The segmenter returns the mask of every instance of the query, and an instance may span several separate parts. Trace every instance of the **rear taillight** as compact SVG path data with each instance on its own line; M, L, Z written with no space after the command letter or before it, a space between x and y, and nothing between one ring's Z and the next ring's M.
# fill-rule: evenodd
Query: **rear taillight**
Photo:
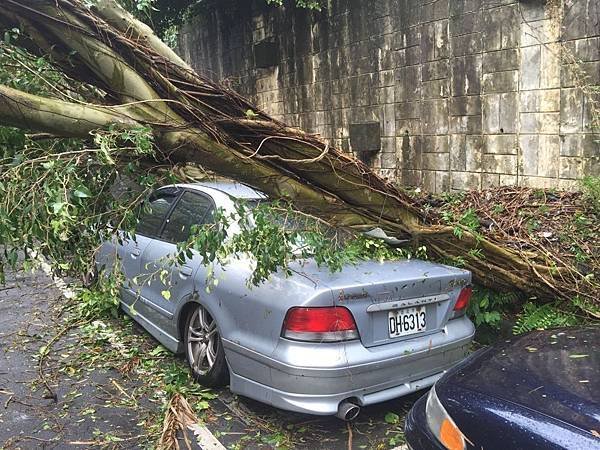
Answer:
M453 313L452 318L460 317L464 315L470 299L472 295L472 286L467 286L462 289L459 295L455 304Z
M284 322L282 336L289 339L316 342L332 342L358 339L359 336L355 321L350 311L344 307L293 307L287 313Z

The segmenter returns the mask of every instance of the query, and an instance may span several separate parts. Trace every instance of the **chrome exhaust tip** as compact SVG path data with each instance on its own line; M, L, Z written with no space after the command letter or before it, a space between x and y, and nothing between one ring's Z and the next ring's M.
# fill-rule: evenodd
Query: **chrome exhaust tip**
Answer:
M343 400L338 406L338 410L335 416L340 419L346 421L351 421L356 419L360 413L362 407L352 402L347 400Z

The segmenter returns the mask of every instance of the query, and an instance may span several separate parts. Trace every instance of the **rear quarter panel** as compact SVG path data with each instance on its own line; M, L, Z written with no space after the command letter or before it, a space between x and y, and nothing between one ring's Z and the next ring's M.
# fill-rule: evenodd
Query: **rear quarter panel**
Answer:
M214 277L219 280L217 286L207 290L207 267L200 267L195 277L195 290L197 294L193 300L198 302L208 309L217 322L222 338L266 356L273 355L280 337L285 316L289 308L296 306L333 306L333 300L330 289L317 281L310 282L297 275L287 277L281 272L272 275L270 279L257 286L248 286L248 282L252 273L252 262L246 258L232 258L224 268L218 265L214 266Z

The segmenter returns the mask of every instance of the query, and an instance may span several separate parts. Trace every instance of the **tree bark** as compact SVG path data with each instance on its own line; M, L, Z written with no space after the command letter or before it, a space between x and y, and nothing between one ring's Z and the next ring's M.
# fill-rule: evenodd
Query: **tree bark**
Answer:
M88 104L80 104L67 102L55 99L41 97L0 85L0 123L4 125L50 133L56 136L67 137L88 137L91 131L105 128L112 124L128 127L135 125L136 121L132 119L126 107L120 107L104 108Z
M506 247L505 243L483 238L464 229L460 239L453 234L453 227L432 224L404 192L380 177L360 161L329 146L317 137L289 127L271 118L234 92L198 75L143 24L132 17L112 0L102 0L89 9L79 0L6 0L4 9L0 11L0 24L10 28L17 22L40 52L51 52L57 64L72 78L81 72L81 81L92 84L106 92L106 105L79 104L37 97L4 87L0 88L0 123L65 136L81 136L112 123L151 125L160 147L156 157L161 162L197 164L220 174L246 183L274 197L288 200L301 210L319 217L333 225L364 231L379 227L389 234L425 246L437 257L451 258L461 257L478 282L500 289L517 289L540 298L567 298L579 295L594 302L597 284L557 258L526 254ZM468 252L474 248L480 249L484 257Z

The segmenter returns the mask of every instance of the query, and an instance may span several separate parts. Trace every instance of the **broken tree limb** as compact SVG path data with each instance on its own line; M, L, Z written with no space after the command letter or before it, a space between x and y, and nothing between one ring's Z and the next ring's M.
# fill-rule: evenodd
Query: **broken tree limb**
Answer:
M355 158L329 146L318 137L287 126L273 119L236 93L197 74L143 24L132 17L112 0L103 0L90 7L81 0L6 0L0 19L5 28L20 24L28 36L29 47L37 45L38 53L52 52L56 65L72 78L92 85L105 92L104 105L86 103L74 104L49 98L41 99L7 88L0 89L0 121L4 124L65 136L80 136L113 123L124 125L141 124L151 127L159 147L154 158L162 165L191 164L246 183L276 198L284 198L300 210L319 217L334 226L364 231L379 227L388 234L426 246L433 256L449 261L460 259L481 284L502 289L518 289L529 295L547 299L580 297L597 303L598 282L592 277L582 275L573 264L547 252L515 249L497 236L484 236L462 225L449 226L421 210L410 196Z
M42 97L16 90L6 86L0 86L0 124L49 133L55 136L68 137L87 137L91 131L101 129L113 124L124 126L131 126L137 123L125 112L126 108L115 107L111 108L103 108L88 104L71 103L60 100Z

